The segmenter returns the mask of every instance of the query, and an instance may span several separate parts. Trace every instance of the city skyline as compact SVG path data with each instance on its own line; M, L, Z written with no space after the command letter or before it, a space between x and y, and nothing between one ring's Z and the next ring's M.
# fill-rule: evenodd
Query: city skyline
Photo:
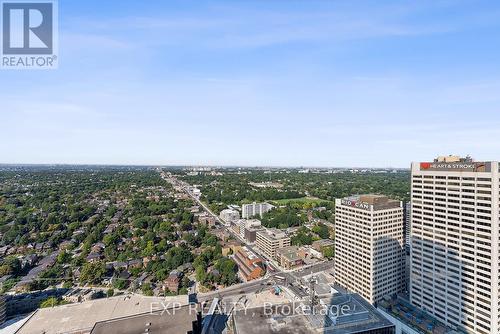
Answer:
M136 1L0 0L0 281L0 334L68 333L269 334L500 334L500 44L500 1L485 0L203 0Z
M345 1L335 2L313 1L284 3L280 1L214 2L173 1L166 4L123 1L119 7L95 1L80 3L59 2L59 69L49 71L2 71L0 77L2 108L2 130L0 134L0 163L152 165L172 165L378 167L409 168L411 161L439 155L471 155L478 160L491 159L500 149L500 142L493 140L500 129L498 68L500 6L493 2L448 1L400 2L364 2L363 6Z

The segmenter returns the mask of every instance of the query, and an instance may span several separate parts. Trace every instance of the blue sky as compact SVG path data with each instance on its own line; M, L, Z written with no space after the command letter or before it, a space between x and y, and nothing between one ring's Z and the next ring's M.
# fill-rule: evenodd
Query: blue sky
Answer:
M334 166L408 167L411 161L428 160L443 154L470 154L477 159L500 159L500 3L496 1L296 1L292 0L232 1L81 1L59 0L59 69L51 71L0 71L0 163L64 163Z

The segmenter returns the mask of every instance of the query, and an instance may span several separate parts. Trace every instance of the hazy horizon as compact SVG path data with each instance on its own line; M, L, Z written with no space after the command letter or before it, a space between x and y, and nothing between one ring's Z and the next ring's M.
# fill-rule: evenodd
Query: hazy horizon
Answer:
M91 0L83 2L59 1L59 68L55 70L0 71L1 101L0 161L5 163L72 164L284 166L343 166L408 168L411 161L428 161L439 155L471 155L477 160L494 160L500 149L500 80L500 34L500 3L488 1L368 1L361 3L349 1L205 1L142 2L125 0L119 4Z
M401 170L406 169L410 170L410 167L382 166L329 166L285 165L215 165L193 164L113 164L91 163L6 163L0 162L0 166L100 166L133 167L160 167L171 168L175 167L192 168L266 168L270 168L275 169L279 168L298 169L347 169L345 168L356 169L360 168L365 169L396 169Z

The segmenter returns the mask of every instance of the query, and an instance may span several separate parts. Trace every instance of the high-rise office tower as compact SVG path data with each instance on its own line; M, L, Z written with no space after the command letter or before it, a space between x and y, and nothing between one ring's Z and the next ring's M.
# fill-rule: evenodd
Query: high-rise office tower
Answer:
M404 205L404 225L403 230L404 238L404 242L405 250L406 248L409 253L410 245L410 235L411 215L411 202L406 202Z
M336 200L335 231L335 259L336 283L351 291L358 293L371 303L379 300L385 296L394 294L403 291L405 286L404 269L405 265L403 231L403 207L400 201L391 200L385 196L377 195L362 195Z
M499 162L474 162L470 157L464 158L450 156L437 158L432 162L413 162L411 172L411 278L410 299L413 304L431 314L448 325L472 333L488 334L500 332L499 267Z
M405 292L408 292L410 287L411 260L410 256L411 238L410 240L411 220L411 202L406 202L403 207L404 209L404 225L403 232L404 238L405 260Z

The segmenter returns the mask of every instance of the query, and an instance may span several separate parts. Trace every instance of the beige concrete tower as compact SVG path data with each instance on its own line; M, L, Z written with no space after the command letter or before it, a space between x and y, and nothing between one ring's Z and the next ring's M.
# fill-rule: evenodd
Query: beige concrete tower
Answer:
M431 314L448 325L467 332L484 334L499 333L499 188L499 162L475 162L471 158L450 157L438 157L432 162L413 162L411 172L411 220L411 278L410 299L413 304Z
M371 303L379 300L385 296L389 296L402 291L405 285L404 271L405 263L403 225L403 208L401 202L389 199L385 196L377 195L362 195L336 200L335 227L335 258L336 282L351 291L358 293Z

